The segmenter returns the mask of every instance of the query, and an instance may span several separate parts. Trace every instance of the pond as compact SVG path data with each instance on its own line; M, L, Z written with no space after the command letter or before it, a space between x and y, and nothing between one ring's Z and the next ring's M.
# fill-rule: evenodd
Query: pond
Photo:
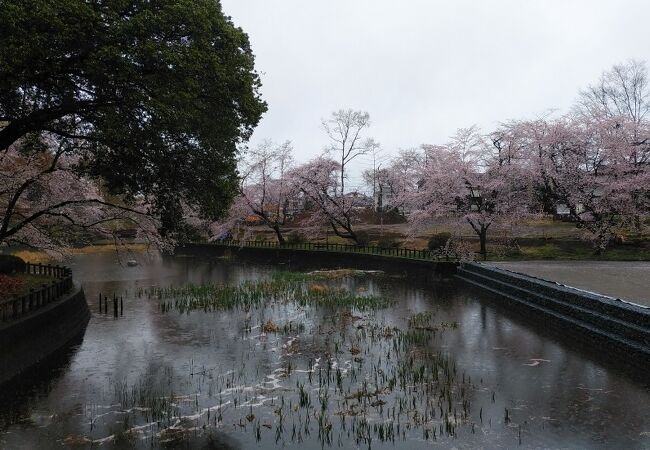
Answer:
M295 273L286 269L231 260L142 256L137 267L129 267L114 254L78 255L70 264L78 281L82 281L93 316L82 340L19 384L0 388L0 447L10 449L59 448L211 448L219 449L426 448L650 448L650 391L643 374L622 369L535 325L506 311L479 292L451 279L425 283L389 274L351 270ZM99 312L98 295L123 297L124 313Z

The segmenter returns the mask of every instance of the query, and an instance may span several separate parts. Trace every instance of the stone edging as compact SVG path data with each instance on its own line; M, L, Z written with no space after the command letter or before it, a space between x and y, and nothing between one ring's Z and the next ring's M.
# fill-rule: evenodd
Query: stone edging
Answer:
M496 298L516 307L530 315L546 319L543 324L555 327L561 327L562 331L581 336L591 343L605 344L612 350L623 352L634 365L650 363L650 309L641 306L538 278L479 263L465 263L458 269L457 277L492 294Z
M201 256L224 257L233 256L255 258L256 261L274 263L281 261L297 267L303 264L317 263L335 267L342 264L347 267L351 264L364 264L364 268L408 273L410 275L437 276L454 275L458 262L414 259L368 253L360 253L328 251L274 247L236 247L207 244L185 244L176 248L174 254L184 256Z
M83 332L90 318L90 314L82 287L76 283L68 294L29 314L0 327L0 384L18 376L26 370L47 358Z

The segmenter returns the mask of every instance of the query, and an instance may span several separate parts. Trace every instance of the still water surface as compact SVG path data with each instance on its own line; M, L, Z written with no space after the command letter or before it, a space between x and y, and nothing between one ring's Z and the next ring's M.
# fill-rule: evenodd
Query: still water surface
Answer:
M142 257L139 267L120 265L116 255L80 255L70 263L78 280L82 281L93 316L81 341L27 384L0 389L0 449L92 448L302 448L504 448L637 449L650 448L650 390L642 374L622 370L556 336L550 335L494 305L479 293L451 280L431 286L385 275L330 279L311 284L313 289L342 289L360 296L376 296L393 302L390 306L363 310L344 305L299 305L287 298L272 298L257 307L182 311L150 294L152 287L181 286L192 282L233 284L269 278L278 268L214 259ZM124 316L99 313L98 294L123 296Z

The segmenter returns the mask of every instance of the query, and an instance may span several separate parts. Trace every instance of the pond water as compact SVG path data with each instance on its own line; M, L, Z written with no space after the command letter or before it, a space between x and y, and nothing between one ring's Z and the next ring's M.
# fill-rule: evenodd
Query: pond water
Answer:
M650 448L650 389L642 374L623 370L557 336L552 335L511 314L459 282L449 280L426 284L386 274L346 272L304 275L278 272L279 268L218 259L141 257L139 267L126 267L114 254L82 255L70 262L77 280L82 281L93 316L82 340L21 384L0 388L0 449L65 448L213 448L217 449L324 448L538 448L633 449ZM123 296L124 315L99 313L99 294Z

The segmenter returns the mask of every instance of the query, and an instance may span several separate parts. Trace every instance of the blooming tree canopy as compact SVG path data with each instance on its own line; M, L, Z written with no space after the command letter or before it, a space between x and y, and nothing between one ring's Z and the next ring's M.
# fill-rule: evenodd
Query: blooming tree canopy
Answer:
M461 130L446 146L424 146L422 154L418 157L409 154L407 158L402 157L398 165L403 167L408 161L415 166L410 169L415 175L411 179L415 181L409 185L402 184L398 202L407 210L409 220L417 229L427 225L433 219L441 217L455 217L469 224L479 238L481 254L486 255L487 232L493 224L499 222L510 222L527 213L527 187L525 181L523 166L513 159L504 158L498 147L492 152L476 127Z
M290 178L294 187L304 197L305 203L309 210L309 217L305 225L313 227L325 225L330 227L337 236L359 243L358 233L353 229L357 218L358 199L354 195L342 194L340 183L340 162L321 156L296 167L291 173Z
M87 240L89 236L108 238L119 241L118 231L123 228L138 228L140 237L156 244L161 244L157 230L159 224L147 212L145 201L119 202L107 198L96 181L78 174L76 167L79 163L78 156L66 152L65 147L60 145L51 151L33 147L43 143L26 142L21 145L12 145L0 154L0 242L4 244L19 244L38 248L58 255L62 249Z
M253 216L273 230L277 237L279 244L285 241L281 228L292 214L291 202L295 200L296 191L288 176L293 164L292 147L289 141L277 145L270 141L265 141L256 148L247 153L241 164L239 191L226 217L222 220L213 224L212 229L213 236L217 237L244 223L249 216Z
M589 232L599 252L603 252L617 231L627 226L640 227L640 216L648 213L648 202L650 198L650 129L622 116L617 117L573 115L547 121L521 122L518 127L527 147L537 184L545 186L549 196L556 204L566 207L569 215L578 225Z

